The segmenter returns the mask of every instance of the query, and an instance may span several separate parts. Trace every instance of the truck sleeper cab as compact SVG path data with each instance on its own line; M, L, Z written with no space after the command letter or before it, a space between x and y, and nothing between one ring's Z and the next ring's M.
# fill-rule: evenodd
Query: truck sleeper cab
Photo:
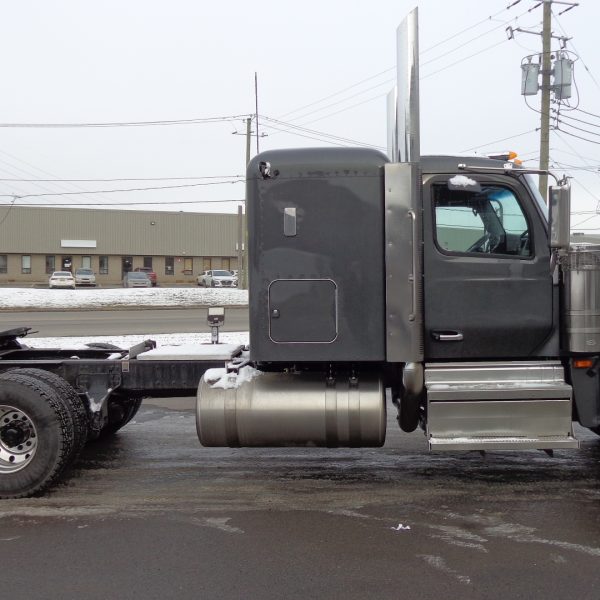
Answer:
M265 152L254 159L247 170L250 243L250 359L260 374L252 382L229 389L214 389L210 380L201 382L198 401L198 433L206 445L382 445L386 389L390 389L403 430L411 431L421 423L431 449L557 448L578 447L572 433L573 380L567 348L561 348L560 280L552 258L547 211L525 174L499 160L443 156L423 157L419 167L389 163L383 153L361 149L306 149ZM586 426L598 426L598 397L579 384L576 397L587 415Z

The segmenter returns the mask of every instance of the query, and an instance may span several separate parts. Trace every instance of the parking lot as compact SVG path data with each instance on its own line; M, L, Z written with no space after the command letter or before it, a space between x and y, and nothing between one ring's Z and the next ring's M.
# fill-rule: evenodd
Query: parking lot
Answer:
M428 454L423 433L401 434L390 407L387 440L383 449L237 449L203 448L197 442L192 398L145 403L135 420L111 440L89 445L68 479L41 498L2 501L0 546L6 573L3 597L60 598L381 598L557 598L567 596L596 600L600 595L598 572L600 565L600 438L579 428L582 450L556 452L552 458L538 451L520 452Z

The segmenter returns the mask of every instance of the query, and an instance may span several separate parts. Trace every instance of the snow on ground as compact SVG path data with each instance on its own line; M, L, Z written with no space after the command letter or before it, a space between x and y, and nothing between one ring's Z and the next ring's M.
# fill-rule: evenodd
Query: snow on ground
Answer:
M58 290L26 288L0 288L0 309L25 310L53 310L70 309L91 310L137 308L160 308L195 307L213 305L248 305L248 290L201 288L155 288L133 289L128 288L110 289L92 288L92 289Z
M168 347L173 348L175 355L177 351L177 347L210 343L211 337L210 333L179 333L177 334L151 334L116 336L57 337L21 338L21 342L33 348L84 348L86 343L96 342L110 343L120 348L127 349L134 345L147 339L151 339L157 342L158 347L163 349ZM219 335L219 341L228 344L248 344L249 332L224 332Z

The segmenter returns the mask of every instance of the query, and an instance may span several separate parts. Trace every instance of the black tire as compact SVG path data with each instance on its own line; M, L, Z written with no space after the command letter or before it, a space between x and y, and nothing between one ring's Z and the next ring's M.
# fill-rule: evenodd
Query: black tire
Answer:
M109 400L109 421L100 432L99 439L105 439L112 436L132 420L137 413L142 403L143 398L133 398L117 397Z
M73 420L74 442L73 450L71 460L76 459L85 445L87 441L90 423L87 410L83 401L72 386L64 379L55 373L41 369L29 368L17 369L8 372L32 377L48 385L55 390L60 398L70 411Z
M33 377L13 372L0 374L0 404L3 415L0 425L0 448L2 455L0 462L0 499L27 497L39 493L48 487L61 475L71 458L74 445L73 419L68 408L49 385ZM30 457L22 447L29 445L32 449ZM20 457L15 456L20 450ZM15 458L18 462L13 466ZM20 439L15 440L15 434Z
M211 281L211 287L214 288L215 286L215 285L214 281Z

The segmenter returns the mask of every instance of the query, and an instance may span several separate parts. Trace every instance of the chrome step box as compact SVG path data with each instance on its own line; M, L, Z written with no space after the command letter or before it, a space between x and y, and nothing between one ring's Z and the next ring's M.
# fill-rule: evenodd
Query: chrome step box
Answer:
M572 387L565 382L563 366L557 361L504 362L426 364L425 383L427 391L427 436L430 450L481 450L578 448L579 443L572 435Z

